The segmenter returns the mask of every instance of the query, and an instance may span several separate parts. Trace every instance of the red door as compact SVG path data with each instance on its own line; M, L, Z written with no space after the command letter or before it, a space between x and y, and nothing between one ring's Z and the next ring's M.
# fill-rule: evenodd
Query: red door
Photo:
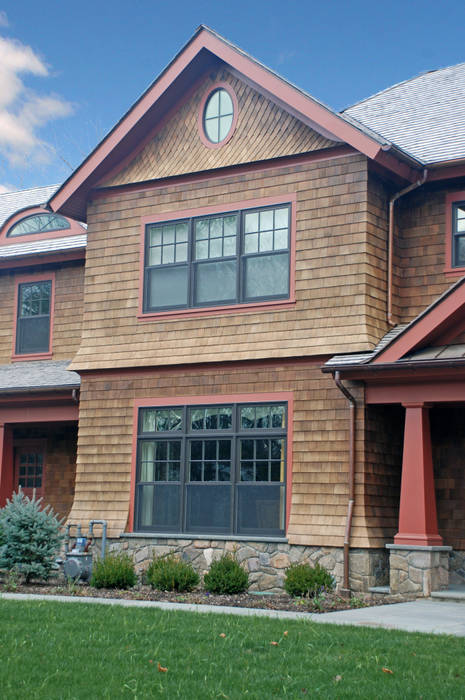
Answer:
M40 445L32 445L16 446L15 453L15 492L20 485L23 492L26 496L32 497L35 488L37 498L44 494L44 450Z

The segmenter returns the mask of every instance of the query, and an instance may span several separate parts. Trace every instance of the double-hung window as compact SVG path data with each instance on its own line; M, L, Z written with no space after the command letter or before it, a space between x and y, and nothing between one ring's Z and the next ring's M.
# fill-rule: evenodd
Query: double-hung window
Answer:
M22 283L18 284L15 355L27 354L48 353L50 349L50 329L52 294L52 280L41 280Z
M226 535L254 535L283 536L285 527L285 507L287 412L287 403L238 404L139 408L135 530L142 531Z
M277 206L241 210L158 223L148 224L145 230L144 313L171 310L248 303L289 298L290 258L290 203Z
M455 202L452 206L452 267L465 267L465 202Z

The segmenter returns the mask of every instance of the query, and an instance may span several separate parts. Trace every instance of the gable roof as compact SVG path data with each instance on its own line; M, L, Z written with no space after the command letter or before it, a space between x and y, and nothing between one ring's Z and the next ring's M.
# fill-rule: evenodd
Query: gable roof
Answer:
M341 115L298 88L202 24L193 36L158 77L93 151L74 172L49 201L50 207L55 211L80 220L85 220L88 193L114 166L128 156L149 131L165 116L182 95L191 89L193 84L213 66L223 62L241 78L305 123L325 136L348 144L368 157L379 160L386 165L400 171L405 179L412 179L411 166L420 165L400 152L396 156L407 158L408 164L402 163L385 152L392 149L391 143L348 115Z
M465 158L465 62L454 66L428 72L400 83L378 93L344 110L343 114L374 130L416 159L420 160L424 165Z
M0 194L0 228L4 225L7 220L14 214L24 209L29 207L45 205L57 190L60 185L51 185L47 186L32 188L20 191L8 192Z

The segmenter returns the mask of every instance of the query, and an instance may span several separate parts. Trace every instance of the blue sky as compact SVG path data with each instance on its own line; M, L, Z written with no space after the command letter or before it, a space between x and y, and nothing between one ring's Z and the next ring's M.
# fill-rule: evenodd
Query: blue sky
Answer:
M377 3L372 0L287 0L236 0L232 2L205 0L150 0L78 0L0 0L0 189L19 189L63 181L156 77L201 23L207 24L246 51L333 108L341 109L390 85L423 72L465 61L463 30L465 23L465 2L461 0L391 0Z

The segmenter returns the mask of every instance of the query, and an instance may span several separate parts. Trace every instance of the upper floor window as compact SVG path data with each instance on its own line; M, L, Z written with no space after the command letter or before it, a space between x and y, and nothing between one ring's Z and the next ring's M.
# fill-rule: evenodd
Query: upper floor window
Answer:
M7 237L19 236L64 230L70 228L70 224L67 219L60 215L49 213L37 213L26 217L15 223L8 231Z
M50 330L52 295L52 280L19 283L18 288L18 303L16 325L16 338L15 351L16 355L27 354L48 353L50 349Z
M147 225L145 239L144 312L160 311L283 299L289 298L290 234L290 204L242 210Z
M457 202L452 205L452 267L465 267L465 202Z
M135 530L181 533L242 534L275 536L284 534L285 522L286 449L287 435L287 403L262 403L188 406L147 407L139 410Z
M234 116L234 108L232 99L228 92L223 88L218 88L211 93L206 102L203 115L203 125L205 134L208 140L212 143L217 144L225 140L229 133L232 127Z

